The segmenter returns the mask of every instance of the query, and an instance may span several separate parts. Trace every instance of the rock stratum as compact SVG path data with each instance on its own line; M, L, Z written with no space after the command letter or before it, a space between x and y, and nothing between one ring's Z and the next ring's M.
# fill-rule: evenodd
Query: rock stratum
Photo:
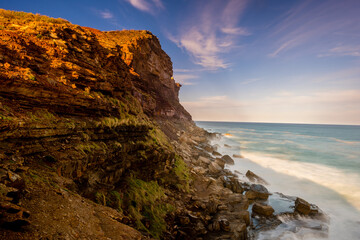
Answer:
M256 227L248 210L255 201L267 199L270 194L263 185L243 183L232 173L224 168L226 164L233 164L234 160L229 156L214 155L216 149L209 144L209 138L215 136L195 126L190 115L179 103L178 95L181 85L174 81L171 58L162 50L159 40L149 31L126 30L105 32L72 24L66 20L50 18L36 14L0 10L0 239L210 239L248 239L254 236L258 226L270 228L281 223L274 215L271 206L259 204L253 206L253 212L258 214ZM293 200L294 211L288 214L318 215L318 209L304 200Z

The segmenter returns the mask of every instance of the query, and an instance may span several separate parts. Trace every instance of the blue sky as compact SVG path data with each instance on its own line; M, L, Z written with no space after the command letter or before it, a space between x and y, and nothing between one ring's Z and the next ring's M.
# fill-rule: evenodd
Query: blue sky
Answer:
M61 17L75 24L92 27L102 30L145 29L154 33L159 38L163 48L172 59L174 67L174 78L183 85L179 99L196 120L276 122L307 123L360 124L360 1L356 0L211 0L97 0L57 1L10 1L0 0L0 8L44 14L53 17Z

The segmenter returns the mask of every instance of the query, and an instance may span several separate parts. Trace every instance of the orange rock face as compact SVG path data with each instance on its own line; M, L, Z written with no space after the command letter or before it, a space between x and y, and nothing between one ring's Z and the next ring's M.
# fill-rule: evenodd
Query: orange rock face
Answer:
M179 103L178 98L179 85L175 83L172 77L172 63L170 57L162 50L158 39L148 31L141 31L127 30L111 32L102 32L98 30L74 25L65 20L48 18L44 16L0 10L0 95L17 96L17 98L26 98L30 105L54 105L56 112L74 115L112 115L114 108L105 103L101 96L107 96L126 102L126 95L130 95L138 99L144 112L149 116L159 116L179 118L191 120L191 117Z

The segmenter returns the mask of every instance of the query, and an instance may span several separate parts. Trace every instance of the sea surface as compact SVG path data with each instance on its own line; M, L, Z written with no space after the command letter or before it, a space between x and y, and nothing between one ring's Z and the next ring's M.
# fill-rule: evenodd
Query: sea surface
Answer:
M317 231L310 228L301 229L290 222L281 225L275 229L267 231L259 235L257 239L332 239L345 240L360 239L360 126L335 125L290 124L268 123L200 122L196 125L212 132L222 133L222 137L214 140L213 144L217 144L219 153L231 155L240 154L243 158L234 158L236 165L227 167L238 173L240 178L247 170L251 170L266 180L270 185L266 187L272 192L280 192L286 195L297 196L317 205L329 216L328 235L321 234ZM311 218L303 220L311 223Z

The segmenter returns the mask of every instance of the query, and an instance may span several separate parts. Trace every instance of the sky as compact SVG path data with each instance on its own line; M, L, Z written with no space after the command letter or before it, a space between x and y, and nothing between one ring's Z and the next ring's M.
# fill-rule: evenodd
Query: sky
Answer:
M164 50L172 58L175 82L181 82L180 101L191 114L194 120L252 122L308 123L325 124L360 124L360 0L169 0L79 0L73 1L29 0L0 0L0 8L44 14L48 16L65 18L74 24L91 27L104 31L128 29L144 29L149 30L158 37Z

